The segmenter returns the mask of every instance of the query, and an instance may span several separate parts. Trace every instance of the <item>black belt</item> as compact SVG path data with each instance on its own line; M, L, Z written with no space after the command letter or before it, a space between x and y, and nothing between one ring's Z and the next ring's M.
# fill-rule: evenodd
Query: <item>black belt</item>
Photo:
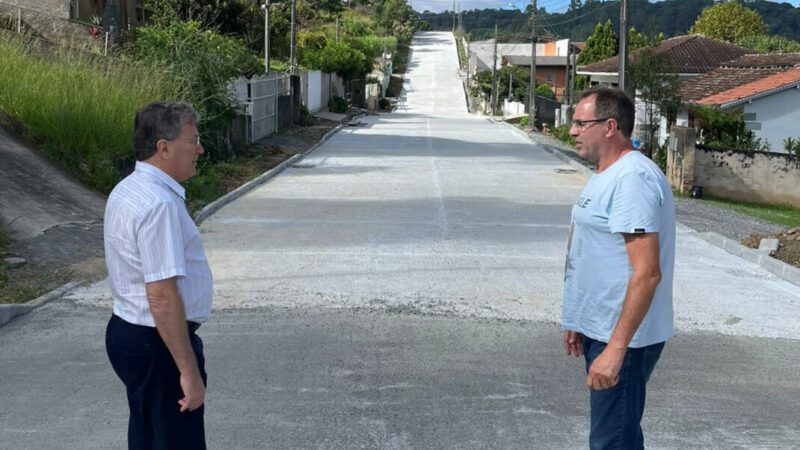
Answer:
M199 328L201 324L197 322L187 321L187 327L190 334L192 334L196 332Z

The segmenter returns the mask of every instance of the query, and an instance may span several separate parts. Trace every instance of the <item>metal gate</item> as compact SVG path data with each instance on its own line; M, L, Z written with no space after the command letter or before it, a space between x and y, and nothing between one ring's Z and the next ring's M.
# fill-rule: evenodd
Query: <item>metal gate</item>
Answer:
M274 133L278 130L278 97L290 93L289 75L285 74L271 74L245 79L241 78L234 81L234 87L247 119L248 137L250 144Z

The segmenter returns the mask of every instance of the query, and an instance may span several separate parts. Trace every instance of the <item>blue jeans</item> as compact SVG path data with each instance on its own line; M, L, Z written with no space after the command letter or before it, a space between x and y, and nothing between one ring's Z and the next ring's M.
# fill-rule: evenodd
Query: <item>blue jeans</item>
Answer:
M590 450L609 449L632 450L644 449L644 441L640 423L644 412L646 391L646 385L664 347L664 342L644 347L627 349L619 374L619 381L614 387L602 390L590 390L590 399L591 411ZM594 359L604 350L607 344L584 336L583 347L587 373Z
M112 367L125 385L129 404L128 449L133 450L201 450L206 448L204 426L204 405L194 411L181 413L178 402L183 396L179 378L180 374L169 351L155 328L131 324L114 315L108 323L106 334L106 348ZM190 339L198 364L203 382L207 380L204 365L203 347L201 339L190 330Z

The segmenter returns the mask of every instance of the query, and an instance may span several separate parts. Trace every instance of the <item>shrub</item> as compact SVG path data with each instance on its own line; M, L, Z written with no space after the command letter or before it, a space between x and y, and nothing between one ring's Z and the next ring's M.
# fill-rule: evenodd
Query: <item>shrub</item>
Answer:
M305 105L301 104L300 107L300 121L299 126L309 126L313 124L313 117Z
M695 117L695 122L700 129L699 136L700 143L707 146L742 151L770 151L770 143L756 137L753 132L747 129L740 113L729 113L714 107L695 106L691 109Z
M552 128L551 131L553 136L561 141L571 145L575 145L575 140L569 133L571 125L567 124L564 124L557 127Z
M349 105L346 100L338 96L334 96L329 100L328 105L330 112L339 113L347 113Z
M796 139L790 138L792 137L787 137L783 142L784 148L787 152L796 156L800 158L800 138Z
M549 86L542 84L536 86L536 95L540 97L548 98L549 99L553 99L555 98L555 94L551 89Z
M523 126L527 126L529 123L529 116L524 116L519 120L519 124Z
M358 50L354 49L343 43L329 43L326 47L320 50L310 50L305 53L306 63L310 68L320 70L327 73L336 73L346 80L350 80L355 78L359 75L369 72L372 67L371 61L368 61L365 55Z
M199 22L183 22L159 20L154 25L137 28L137 38L130 50L135 59L154 63L165 68L180 89L181 97L191 103L201 113L200 129L207 155L213 160L224 160L232 155L228 137L231 121L235 116L238 105L228 87L229 80L241 76L249 77L254 74L263 72L263 62L236 40L208 30L201 30Z

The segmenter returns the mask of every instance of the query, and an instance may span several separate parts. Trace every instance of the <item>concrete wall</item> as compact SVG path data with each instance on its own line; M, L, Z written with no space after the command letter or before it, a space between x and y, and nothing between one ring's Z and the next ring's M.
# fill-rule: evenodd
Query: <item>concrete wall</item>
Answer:
M667 172L668 178L673 186L683 192L687 192L693 186L702 186L704 194L740 201L775 204L789 204L800 208L800 158L787 154L768 152L745 153L741 152L700 149L696 148L694 130L682 127L673 126L670 141Z
M89 26L70 21L69 0L20 0L18 5L9 1L0 3L0 15L9 19L16 25L20 11L23 30L31 30L37 34L51 41L61 41L65 43L81 46L88 46L95 45L100 41L89 37Z
M800 90L793 88L754 100L750 103L744 104L745 121L749 129L753 130L757 137L765 140L770 143L772 152L785 153L783 142L786 137L800 138L800 129L796 128L800 120Z

